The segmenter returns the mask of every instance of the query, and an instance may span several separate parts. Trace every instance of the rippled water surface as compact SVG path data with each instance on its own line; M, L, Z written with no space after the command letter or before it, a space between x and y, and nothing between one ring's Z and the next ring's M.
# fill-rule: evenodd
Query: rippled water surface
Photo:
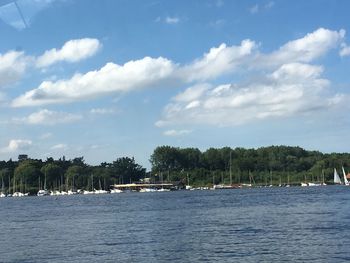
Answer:
M298 187L207 191L188 191L145 193L134 193L88 196L32 197L20 198L0 198L0 262L195 262L350 262L350 187L337 186L304 188Z

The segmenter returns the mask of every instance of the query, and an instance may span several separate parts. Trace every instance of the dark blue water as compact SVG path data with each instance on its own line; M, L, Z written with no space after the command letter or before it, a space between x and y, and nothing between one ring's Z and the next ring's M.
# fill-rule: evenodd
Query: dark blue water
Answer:
M303 188L299 187L250 189L211 191L188 191L149 193L135 193L89 196L31 197L0 199L0 262L195 262L350 262L350 188L337 186Z

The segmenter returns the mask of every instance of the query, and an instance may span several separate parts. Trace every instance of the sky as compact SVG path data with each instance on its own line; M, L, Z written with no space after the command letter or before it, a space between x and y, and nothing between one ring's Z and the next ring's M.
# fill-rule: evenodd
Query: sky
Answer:
M345 0L273 1L194 0L188 1L120 0L0 0L0 160L17 159L18 154L27 154L32 158L45 159L49 157L70 159L83 156L87 163L94 165L115 160L122 156L134 157L136 162L150 169L149 157L157 146L196 147L203 151L211 147L236 147L255 148L273 145L300 146L308 150L318 150L322 152L349 152L350 144L349 98L350 90L350 20L348 14L350 2Z

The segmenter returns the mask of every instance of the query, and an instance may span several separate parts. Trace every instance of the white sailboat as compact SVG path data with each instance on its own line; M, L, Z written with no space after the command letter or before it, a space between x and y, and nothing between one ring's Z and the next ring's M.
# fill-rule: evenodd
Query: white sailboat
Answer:
M342 169L344 181L344 184L348 186L349 186L349 181L347 179L346 174L343 166Z
M49 192L46 188L46 174L45 174L44 189L40 189L41 188L40 177L39 175L39 188L38 193L37 191L37 196L47 196L51 194Z
M342 184L341 180L337 172L336 168L334 168L334 184Z
M0 198L6 197L6 195L4 189L4 185L3 176L2 179L2 186L0 194Z

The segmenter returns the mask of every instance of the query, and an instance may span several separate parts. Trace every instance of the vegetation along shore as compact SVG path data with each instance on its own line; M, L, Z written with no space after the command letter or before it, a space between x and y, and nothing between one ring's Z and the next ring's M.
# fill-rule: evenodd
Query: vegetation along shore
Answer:
M79 189L86 190L101 189L108 190L113 184L123 184L143 181L147 177L149 182L170 182L175 185L182 187L190 184L195 187L211 187L215 185L235 185L250 184L258 186L275 185L300 185L300 182L324 182L329 183L333 182L333 169L343 167L350 169L350 153L335 153L327 154L316 151L308 151L300 147L280 146L263 147L256 149L234 148L227 147L221 148L212 148L202 151L196 148L180 148L168 146L158 146L150 157L151 171L147 171L144 167L136 163L134 158L126 157L121 157L110 163L105 162L95 166L87 164L82 156L67 161L64 156L57 160L50 158L44 160L32 159L25 155L20 155L17 161L10 160L6 161L0 161L1 192L5 193L24 192L35 195L40 189L57 190Z

